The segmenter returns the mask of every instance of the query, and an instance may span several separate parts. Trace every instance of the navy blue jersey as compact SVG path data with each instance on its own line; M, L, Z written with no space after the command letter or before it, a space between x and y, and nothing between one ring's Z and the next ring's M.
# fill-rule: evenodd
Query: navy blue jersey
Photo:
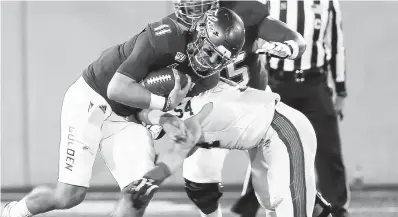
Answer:
M107 96L107 88L112 77L117 72L133 79L138 82L144 79L149 72L166 67L173 67L182 72L191 76L192 80L195 84L194 92L202 92L215 86L219 78L217 75L204 79L199 78L188 64L189 62L186 53L186 49L188 38L188 32L184 30L173 20L167 17L158 22L150 23L144 30L127 41L121 44L116 45L104 51L99 58L89 65L83 74L85 81L98 93L106 99L115 113L122 116L129 116L142 109L130 107L109 99Z
M241 84L250 86L250 87L258 89L265 89L266 85L266 74L258 55L253 52L253 47L258 37L259 29L264 19L269 16L269 6L258 1L220 1L220 6L229 8L239 15L242 19L245 25L246 35L245 44L240 54L234 64L230 65L226 69L222 71L221 76Z
M124 43L116 45L103 51L100 57L87 67L83 73L83 77L88 84L98 93L106 99L115 113L122 116L129 116L142 109L130 107L109 99L107 96L107 88L110 81L116 72L123 74L133 79L138 82L145 78L148 73L154 70L166 67L173 67L182 72L190 75L195 85L189 95L189 97L214 87L217 83L219 78L217 74L205 79L201 79L191 70L186 52L186 48L189 36L187 27L180 23L174 15L170 15L157 22L151 23L142 31ZM253 77L253 75L259 74L259 66L256 55L252 53L252 48L254 43L258 36L258 28L264 18L268 16L269 12L267 6L257 1L220 1L221 6L229 8L236 12L241 17L245 24L246 34L246 41L243 49L236 62L223 71L221 75L238 82L251 83L248 79L250 74L253 80L257 81L264 78Z

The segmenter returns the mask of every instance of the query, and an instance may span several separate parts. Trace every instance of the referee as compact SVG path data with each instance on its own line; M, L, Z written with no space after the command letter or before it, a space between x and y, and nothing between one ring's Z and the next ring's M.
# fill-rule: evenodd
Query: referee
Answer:
M349 216L345 207L348 199L348 192L346 181L345 167L343 163L340 138L338 128L338 118L342 119L343 115L342 111L344 99L347 95L345 83L345 52L343 44L342 19L338 0L284 0L268 0L271 16L285 22L292 29L300 33L306 41L308 47L300 59L292 60L283 60L275 58L268 58L267 66L269 73L269 85L274 92L280 94L282 102L304 113L310 120L316 132L318 145L316 157L316 166L318 178L318 189L322 194L332 205L333 217L344 217ZM245 195L234 205L233 210L243 217L255 217L259 206L250 185ZM327 81L329 70L334 80L336 95L335 103L332 99L332 93Z

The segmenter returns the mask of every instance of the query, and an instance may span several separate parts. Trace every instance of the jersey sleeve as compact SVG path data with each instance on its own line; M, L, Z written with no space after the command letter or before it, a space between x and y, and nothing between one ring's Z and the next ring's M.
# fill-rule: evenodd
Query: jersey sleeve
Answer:
M126 59L119 67L117 70L117 72L122 74L133 79L138 82L144 79L149 72L149 68L156 60L156 53L154 48L151 44L148 35L147 31L144 31L138 35L135 42L131 53Z
M179 28L177 23L170 18L166 17L161 20L161 21L148 24L146 29L149 36L149 40L157 55L164 55L169 53L173 53L175 50L175 45L179 43L178 40L183 32Z
M335 83L336 91L339 96L344 97L347 95L346 86L346 62L344 41L344 37L342 23L342 16L341 12L340 3L336 0L332 0L334 1L330 1L331 19L330 25L331 25L329 33L330 35L330 43L331 53L330 66L333 78Z
M269 7L267 1L263 0L261 1L236 1L235 0L234 5L231 9L241 17L246 27L254 26L259 25L268 15L269 17ZM232 4L234 3L230 3L228 4Z

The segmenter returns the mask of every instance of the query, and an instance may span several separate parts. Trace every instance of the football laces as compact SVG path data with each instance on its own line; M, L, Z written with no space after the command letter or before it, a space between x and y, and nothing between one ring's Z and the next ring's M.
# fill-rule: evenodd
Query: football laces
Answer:
M152 84L161 83L166 81L170 81L172 79L171 76L172 75L158 75L160 76L155 76L147 79L147 84Z

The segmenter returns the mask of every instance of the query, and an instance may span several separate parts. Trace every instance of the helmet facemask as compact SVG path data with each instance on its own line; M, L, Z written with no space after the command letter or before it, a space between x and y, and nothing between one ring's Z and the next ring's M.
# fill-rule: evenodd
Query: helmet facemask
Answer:
M173 5L175 12L176 16L184 22L190 25L194 24L205 12L211 9L219 7L219 0L173 0Z
M236 57L232 56L230 51L221 45L216 47L214 43L212 43L208 36L208 33L206 27L206 20L207 18L205 14L197 23L191 27L192 38L192 42L189 43L187 47L187 53L190 64L195 73L202 78L207 77L219 72L235 60Z

